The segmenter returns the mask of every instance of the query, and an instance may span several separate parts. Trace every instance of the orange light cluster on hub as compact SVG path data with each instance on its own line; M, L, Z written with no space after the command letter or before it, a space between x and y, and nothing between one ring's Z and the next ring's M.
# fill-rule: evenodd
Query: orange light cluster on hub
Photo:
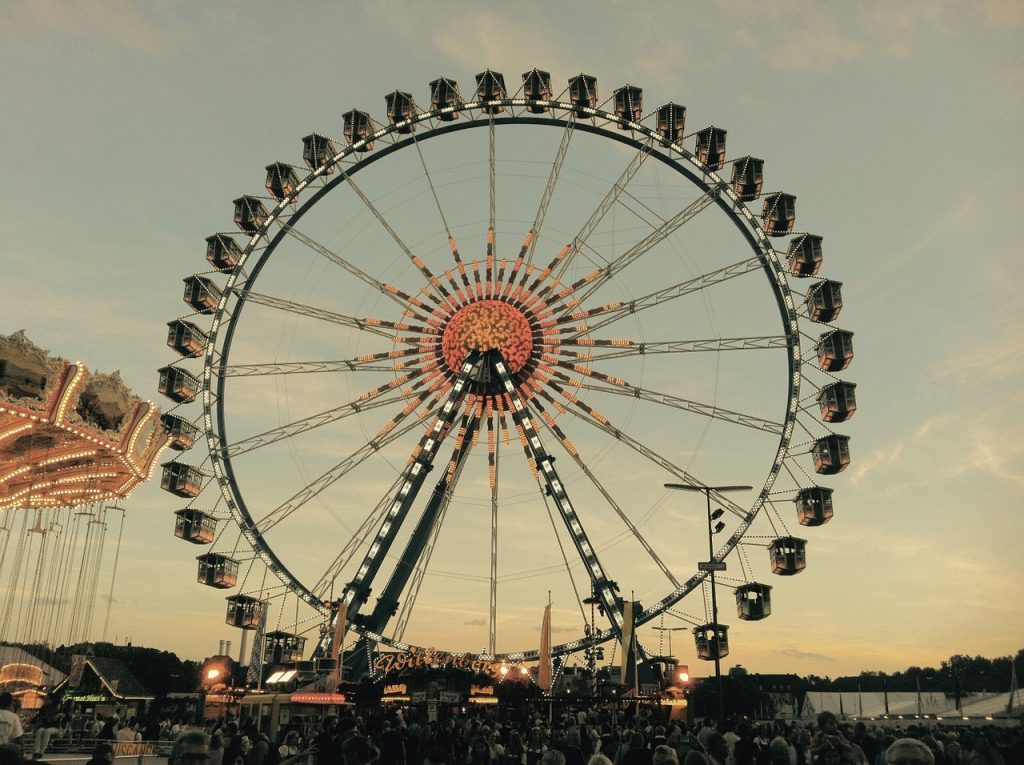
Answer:
M442 353L450 369L459 369L468 353L474 350L482 352L494 349L499 349L511 372L518 372L529 360L533 344L531 324L522 311L507 303L494 300L481 300L470 304L458 310L447 324L442 337Z

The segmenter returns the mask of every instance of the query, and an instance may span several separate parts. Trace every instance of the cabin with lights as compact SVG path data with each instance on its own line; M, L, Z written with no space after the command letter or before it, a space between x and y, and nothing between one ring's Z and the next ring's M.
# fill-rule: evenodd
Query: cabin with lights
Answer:
M757 199L761 194L763 186L763 172L764 160L748 156L733 161L732 168L731 186L734 192L741 201L751 201Z
M771 613L771 599L770 595L772 587L769 585L752 582L736 587L735 594L738 615L740 619L748 621L756 621L768 617Z
M266 612L267 605L265 601L249 596L240 594L227 597L227 608L225 620L226 624L245 630L254 630L259 627Z
M790 234L795 226L796 214L795 208L796 196L780 192L776 192L765 197L762 213L762 221L766 233L771 236L780 236Z
M842 330L832 330L821 335L815 345L819 368L828 372L842 371L848 367L852 361L854 355L852 342L853 332Z
M614 101L614 113L616 117L638 123L642 120L642 89L628 84L613 91ZM618 127L622 130L629 130L628 126L620 123Z
M432 110L450 109L460 106L464 103L456 81L448 78L439 78L429 83L431 94L431 106ZM456 113L450 111L437 116L442 121L452 121L458 117Z
M360 142L365 141L355 151L366 152L373 148L373 141L368 139L374 131L370 114L360 110L353 109L343 114L343 133L347 143L351 146Z
M184 320L178 319L168 323L167 345L185 358L196 358L202 356L207 346L209 339L208 335L196 325Z
M806 540L794 537L783 537L775 540L769 545L770 564L772 573L784 576L788 576L798 574L806 568Z
M255 234L267 221L269 214L264 204L259 198L252 196L243 196L233 200L234 210L234 222L240 231L250 235Z
M693 628L697 658L711 661L723 658L729 654L728 633L728 625L710 623Z
M294 193L300 181L294 167L287 164L278 162L265 167L267 174L265 184L268 191L275 200L280 201Z
M203 545L212 543L215 539L218 521L214 516L203 511L193 508L187 508L176 511L175 536L191 543Z
M418 113L411 93L396 90L386 95L386 111L389 123L393 125L403 123L416 117ZM400 134L408 134L413 132L415 123L410 123L397 128L396 132Z
M507 92L503 75L488 69L476 75L476 81L477 85L475 95L476 101L493 101L507 99ZM502 112L504 107L500 105L483 106L484 113L495 114Z
M686 107L671 102L658 108L656 114L656 130L661 137L665 145L672 143L680 144L685 136L685 119Z
M183 296L184 302L200 314L212 314L216 309L223 295L223 291L210 279L199 275L194 275L183 280L185 285Z
M828 522L833 516L833 510L832 489L826 487L817 486L801 489L794 498L796 506L799 523L804 526L819 526Z
M314 133L303 137L303 160L312 172L327 165L337 152L330 138ZM324 171L325 175L333 173L333 167L329 167Z
M534 69L523 74L523 92L526 99L546 101L552 98L551 78L549 72ZM535 104L528 107L532 113L542 113L546 111L547 107Z
M171 461L162 465L163 472L161 482L161 488L177 496L185 498L194 498L200 493L207 476L202 470L195 466L184 463Z
M237 584L239 568L239 562L225 555L217 553L207 553L196 557L198 563L197 580L200 584L219 589L225 589L233 587Z
M823 280L811 286L807 291L805 298L809 318L813 321L821 323L829 322L838 317L842 309L841 282L827 280Z
M855 383L838 381L824 386L819 391L817 395L817 402L819 406L822 420L826 422L841 422L851 419L856 411Z
M305 646L306 638L302 636L282 631L273 631L265 634L263 643L264 657L264 662L272 664L291 664L301 661Z
M787 261L790 274L799 277L815 276L819 271L823 260L823 251L822 247L823 237L810 234L800 234L790 241L787 253Z
M213 268L223 273L228 273L234 270L242 256L242 250L233 237L225 234L215 234L206 238L207 248L206 258Z
M581 73L568 79L569 91L569 100L577 109L577 116L584 117L583 111L578 111L583 108L596 109L598 101L597 77Z
M709 170L716 171L722 168L725 162L727 130L711 126L701 130L696 133L695 155L698 160L707 166Z
M812 455L816 471L820 474L834 474L844 471L850 462L849 443L849 436L832 434L816 441L812 449Z

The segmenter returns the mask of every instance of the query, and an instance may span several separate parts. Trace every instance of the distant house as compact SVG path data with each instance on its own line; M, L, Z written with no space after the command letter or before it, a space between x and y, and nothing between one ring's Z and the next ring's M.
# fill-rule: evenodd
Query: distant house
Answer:
M61 689L64 701L71 701L83 711L108 716L116 714L122 718L141 715L147 704L156 697L144 687L119 659L79 655L73 655L70 674Z
M65 680L67 676L59 670L21 648L12 646L0 646L0 691L10 692L17 700L22 710L32 710L41 708L45 697L49 691Z

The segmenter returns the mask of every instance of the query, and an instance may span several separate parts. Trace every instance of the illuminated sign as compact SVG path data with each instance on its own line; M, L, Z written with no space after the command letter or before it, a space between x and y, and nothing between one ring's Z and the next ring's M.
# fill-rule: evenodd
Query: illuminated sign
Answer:
M398 653L381 654L374 663L374 669L379 672L386 673L430 667L463 669L500 677L502 668L508 671L508 663L493 661L480 658L473 658L470 653L454 654L437 650L432 647L427 649Z
M494 686L484 686L472 685L470 689L470 694L474 696L480 695L481 696L494 696Z
M406 684L392 684L384 686L383 693L385 695L405 695L407 692L407 688Z
M345 694L333 693L300 692L290 694L289 699L291 703L314 704L344 704L346 699Z
M102 694L82 693L84 694L67 693L64 697L71 700L83 702L99 702L106 701L108 697Z

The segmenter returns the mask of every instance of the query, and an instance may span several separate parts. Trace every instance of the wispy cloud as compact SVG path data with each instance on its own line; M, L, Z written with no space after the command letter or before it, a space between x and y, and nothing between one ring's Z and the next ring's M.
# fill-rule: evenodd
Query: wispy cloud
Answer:
M49 32L63 38L87 36L104 40L107 44L138 52L160 54L169 53L189 44L191 36L180 12L163 13L160 5L135 3L130 0L107 0L101 3L94 3L87 0L39 0L22 7L31 14L38 25Z
M792 648L781 649L775 652L779 655L802 660L811 660L822 661L832 663L836 661L834 658L824 654L804 651L797 648L791 647Z

